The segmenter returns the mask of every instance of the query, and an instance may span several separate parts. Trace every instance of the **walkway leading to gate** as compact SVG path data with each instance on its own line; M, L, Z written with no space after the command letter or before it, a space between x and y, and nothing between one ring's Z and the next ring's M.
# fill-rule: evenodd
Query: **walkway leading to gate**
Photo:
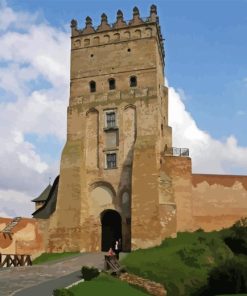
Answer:
M42 283L45 289L53 291L53 289L67 286L73 282L79 280L80 270L83 265L94 266L100 269L104 269L104 253L83 253L69 258L58 261L40 265L16 267L4 268L0 269L0 296L19 296L24 295L24 290L31 293L35 290L34 286L37 286L36 291L42 291ZM39 296L39 294L35 292L35 294L30 294L30 296ZM28 292L25 292L25 296L29 296ZM50 294L45 296L51 296Z

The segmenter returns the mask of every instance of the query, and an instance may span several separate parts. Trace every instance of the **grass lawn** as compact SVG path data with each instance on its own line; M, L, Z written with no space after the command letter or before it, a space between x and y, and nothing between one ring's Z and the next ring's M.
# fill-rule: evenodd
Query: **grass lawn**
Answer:
M234 255L221 238L223 232L227 232L227 230L220 232L216 232L207 233L199 231L192 233L179 233L176 239L168 239L163 242L161 246L143 250L138 250L131 253L122 260L122 264L126 266L128 271L146 278L162 283L168 291L168 295L186 295L184 296L192 295L195 290L200 286L206 283L208 271L221 262L226 259L232 258Z
M72 291L75 296L87 295L94 296L104 295L111 296L142 296L149 295L145 293L135 288L134 288L126 283L107 275L103 274L100 275L100 276L90 281L86 281L75 286L68 290Z
M32 263L35 265L36 264L40 264L49 262L55 260L63 259L64 258L78 254L80 253L76 252L66 252L64 253L44 253L40 255L40 256L35 259L34 259Z

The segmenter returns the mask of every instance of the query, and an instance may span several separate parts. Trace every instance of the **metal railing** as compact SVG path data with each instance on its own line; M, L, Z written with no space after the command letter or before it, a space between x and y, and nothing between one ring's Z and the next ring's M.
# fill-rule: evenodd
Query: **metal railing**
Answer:
M188 148L184 148L170 147L166 147L164 151L164 155L176 156L189 157L189 150Z

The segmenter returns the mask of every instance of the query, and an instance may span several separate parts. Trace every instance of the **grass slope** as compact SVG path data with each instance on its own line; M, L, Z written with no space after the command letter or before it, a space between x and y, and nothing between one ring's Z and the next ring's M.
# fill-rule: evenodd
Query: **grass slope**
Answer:
M100 276L90 281L86 281L75 286L69 289L76 296L86 295L95 296L101 295L114 296L142 296L149 295L139 290L134 288L126 283L104 274L101 274Z
M222 239L222 232L210 232L212 233L197 232L193 233L178 233L177 239L168 239L163 242L161 246L143 250L138 250L131 253L122 260L122 262L127 268L129 272L142 276L163 284L167 290L169 295L191 295L197 288L206 283L208 271L221 262L226 259L232 258L234 255L230 249L226 245Z
M72 256L80 253L76 252L66 252L64 253L44 253L40 255L40 256L33 260L33 265L45 263L52 261L61 259Z

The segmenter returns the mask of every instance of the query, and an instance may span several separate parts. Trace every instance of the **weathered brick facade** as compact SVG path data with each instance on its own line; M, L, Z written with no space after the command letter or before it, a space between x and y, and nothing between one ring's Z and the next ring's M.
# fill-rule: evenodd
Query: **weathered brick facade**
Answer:
M34 229L40 229L43 234L39 249L51 252L74 251L94 251L107 250L114 240L122 238L123 250L151 247L160 244L166 237L175 236L178 231L192 231L198 228L211 230L229 226L243 216L247 216L247 176L229 176L193 175L191 169L191 160L186 150L175 151L172 147L172 129L168 125L168 90L164 85L164 54L163 39L159 25L156 7L152 4L148 18L141 18L138 9L134 8L132 21L125 21L121 11L117 11L117 21L112 25L108 24L106 14L102 15L101 25L97 28L93 27L91 19L87 17L85 29L78 29L76 20L71 21L71 73L69 106L67 112L67 141L63 150L61 159L60 176L48 197L49 203L53 213L49 216L40 214L48 202L36 212L37 224Z

